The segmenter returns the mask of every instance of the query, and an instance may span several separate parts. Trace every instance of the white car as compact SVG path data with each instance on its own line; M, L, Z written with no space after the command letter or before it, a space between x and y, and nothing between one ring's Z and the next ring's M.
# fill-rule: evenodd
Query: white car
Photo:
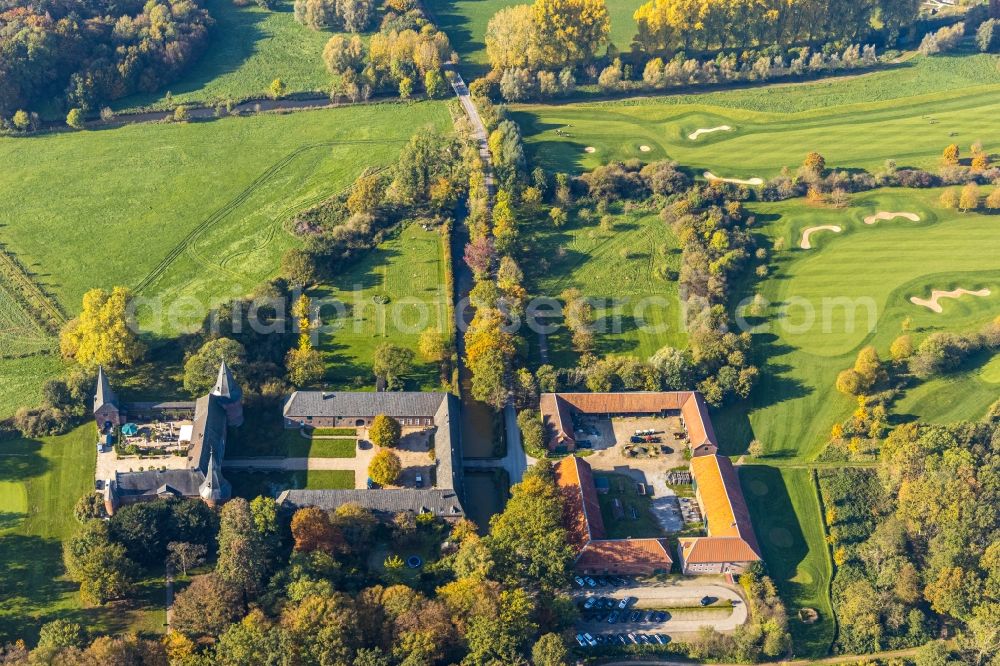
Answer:
M589 644L584 640L583 634L577 634L576 637L575 637L580 647L585 647Z
M597 645L597 642L590 633L584 633L583 637L587 644L592 647Z
M577 586L581 588L585 587L586 584L582 577L577 576L573 579Z

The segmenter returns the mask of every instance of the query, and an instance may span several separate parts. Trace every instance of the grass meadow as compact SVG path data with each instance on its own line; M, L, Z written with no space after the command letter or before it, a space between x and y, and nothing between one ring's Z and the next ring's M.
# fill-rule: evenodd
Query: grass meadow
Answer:
M789 613L789 628L792 633L795 657L820 657L826 655L834 639L836 625L829 594L832 566L823 528L819 497L809 469L786 469L752 465L740 467L741 484L750 509L751 517L769 574L773 577ZM814 608L819 614L818 621L810 625L799 621L797 613L800 608Z
M669 272L679 270L680 252L676 239L656 214L645 212L613 214L613 230L601 230L598 216L588 220L574 214L565 226L556 229L545 215L533 222L528 244L530 255L524 266L535 295L556 298L567 288L578 288L583 295L595 299L595 313L599 322L595 337L598 355L617 354L648 358L663 346L686 347L687 341L683 327L676 281L669 278ZM561 327L547 338L549 362L558 367L573 367L579 355L572 349L570 331ZM532 357L540 363L537 339L528 336Z
M372 361L375 348L386 342L412 349L416 353L420 335L427 327L437 327L447 339L451 332L447 271L444 251L447 235L439 228L424 228L420 223L409 223L394 237L387 240L337 277L332 284L316 291L314 298L333 298L342 305L338 308L326 307L320 312L324 325L334 329L321 337L319 348L327 364L327 382L332 385L360 389L375 388ZM440 388L440 375L437 363L424 363L417 353L414 363L414 371L407 381L411 389L433 390ZM374 298L389 297L385 304L376 303Z
M764 317L747 321L755 327L755 348L766 369L752 399L747 437L757 437L774 458L809 460L822 451L832 425L846 417L854 403L833 388L838 371L851 366L859 348L872 343L885 359L891 342L900 334L907 319L916 341L935 331L966 331L978 328L997 315L1000 295L1000 269L996 264L1000 241L995 233L997 216L941 210L936 203L941 190L889 189L854 196L846 209L815 207L802 200L752 205L766 243L785 246L775 253L774 273L757 288L770 304ZM980 417L994 397L998 375L995 362L979 357L965 371L910 388L894 410L895 414L934 421ZM968 296L942 300L942 314L909 302L912 296L927 297L933 289L959 288L992 290L989 297ZM920 215L918 223L898 218L866 226L861 219L878 211L908 211ZM804 228L821 225L841 225L843 233L819 232L812 237L814 249L804 250L798 247Z
M530 0L521 3L505 0L429 0L425 4L438 26L447 33L451 44L461 57L461 71L471 79L486 73L490 68L486 52L484 38L490 18L501 9L518 4L530 4ZM621 51L628 51L636 30L636 24L632 17L635 10L643 4L644 0L615 0L607 4L611 23L610 42Z
M80 605L76 584L64 578L61 541L70 536L77 526L72 510L79 497L92 490L95 459L95 434L92 424L86 424L66 435L35 440L8 440L0 443L0 564L4 574L0 579L0 641L24 638L33 644L41 624L59 618L76 621L94 631L119 632L130 628L159 627L164 619L162 587L149 580L135 601L101 608L85 608Z
M281 78L290 93L327 94L333 81L322 60L322 50L334 32L313 30L294 21L292 0L279 0L272 11L263 9L253 3L239 7L230 0L205 0L204 5L216 22L206 51L179 80L154 93L133 95L117 101L112 107L117 111L169 108L177 104L205 105L227 100L238 101L266 96L270 84L276 78Z
M390 164L412 132L424 126L447 127L451 122L444 103L423 102L414 104L381 104L280 115L268 114L185 124L140 124L105 130L48 134L25 138L0 138L0 158L11 166L0 177L0 205L6 213L0 241L12 250L71 316L78 312L83 294L92 287L129 286L152 304L137 311L144 333L169 336L200 321L206 308L247 292L276 274L283 251L299 242L284 226L297 212L345 188L366 168ZM50 375L60 362L34 358L0 362L15 380L0 387L0 416L10 414L38 384L40 369ZM199 306L186 312L192 298Z
M795 169L809 150L822 152L829 166L848 168L876 168L891 158L901 166L934 167L944 146L957 142L965 151L976 140L988 144L1000 109L1000 75L994 55L962 55L930 58L917 56L888 70L821 81L601 102L514 106L512 115L525 134L527 154L532 161L554 171L580 172L614 160L640 158L646 161L671 158L699 174L708 169L718 176L743 178L776 176L784 166ZM688 139L692 131L723 125L734 128Z

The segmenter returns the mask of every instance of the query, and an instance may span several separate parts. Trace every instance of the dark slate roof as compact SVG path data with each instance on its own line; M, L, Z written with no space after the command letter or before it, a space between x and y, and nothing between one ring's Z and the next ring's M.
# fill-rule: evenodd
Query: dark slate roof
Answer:
M373 417L379 414L384 414L395 417L434 417L447 394L443 392L340 392L296 391L286 401L283 412L286 417L295 418L311 416L344 417Z
M196 403L192 401L162 401L158 402L155 401L151 402L132 402L125 405L126 411L131 412L158 411L185 410L195 410Z
M227 425L227 419L225 410L220 403L219 397L211 394L200 398L196 401L195 418L193 424L191 446L189 452L189 458L192 464L204 473L207 469L211 451L221 460L224 456L224 449Z
M94 402L94 412L106 404L117 405L117 397L111 387L110 382L102 367L99 367L97 380L97 384Z
M210 501L223 501L231 497L231 485L221 474L221 469L214 454L210 451L208 464L204 480L200 487L200 494L203 499Z
M448 393L438 409L434 422L436 429L434 435L435 462L437 466L436 477L436 487L440 489L451 489L462 490L460 474L461 470L460 427L460 404L457 397ZM457 469L460 475L455 475Z
M235 380L224 359L220 365L217 381L212 390L212 394L228 399L231 402L237 402L241 400L242 396L242 389Z
M326 510L333 510L344 504L355 504L379 514L390 515L406 511L417 513L431 512L443 518L460 517L465 516L456 491L448 489L382 489L380 490L287 490L282 492L277 499L279 506L293 510L304 507L314 506Z
M156 470L137 472L117 472L115 476L116 491L119 496L132 496L155 495L166 493L177 494L188 497L199 497L199 486L204 482L204 474L199 470L195 469L189 470L171 469L162 471Z

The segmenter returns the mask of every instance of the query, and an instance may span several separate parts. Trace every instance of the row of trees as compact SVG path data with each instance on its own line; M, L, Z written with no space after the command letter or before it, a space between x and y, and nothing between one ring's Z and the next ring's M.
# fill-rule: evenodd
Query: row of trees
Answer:
M329 29L354 33L366 32L375 18L376 8L375 0L295 0L293 7L294 16L296 21L315 30Z
M208 43L208 31L213 22L207 11L190 0L129 1L111 4L97 0L86 0L69 4L52 0L44 1L0 8L0 117L8 118L18 110L38 108L53 101L66 107L77 107L86 112L96 110L102 103L137 91L150 92L173 80L202 53ZM31 121L26 113L19 116L24 121Z

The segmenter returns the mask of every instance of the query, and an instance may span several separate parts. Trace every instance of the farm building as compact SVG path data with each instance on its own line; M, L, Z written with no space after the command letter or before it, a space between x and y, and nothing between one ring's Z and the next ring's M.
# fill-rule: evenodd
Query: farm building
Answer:
M283 409L285 428L312 427L316 428L337 427L368 427L376 415L383 414L393 417L404 426L433 426L440 410L449 403L445 398L448 394L441 392L342 392L296 391L286 400Z

